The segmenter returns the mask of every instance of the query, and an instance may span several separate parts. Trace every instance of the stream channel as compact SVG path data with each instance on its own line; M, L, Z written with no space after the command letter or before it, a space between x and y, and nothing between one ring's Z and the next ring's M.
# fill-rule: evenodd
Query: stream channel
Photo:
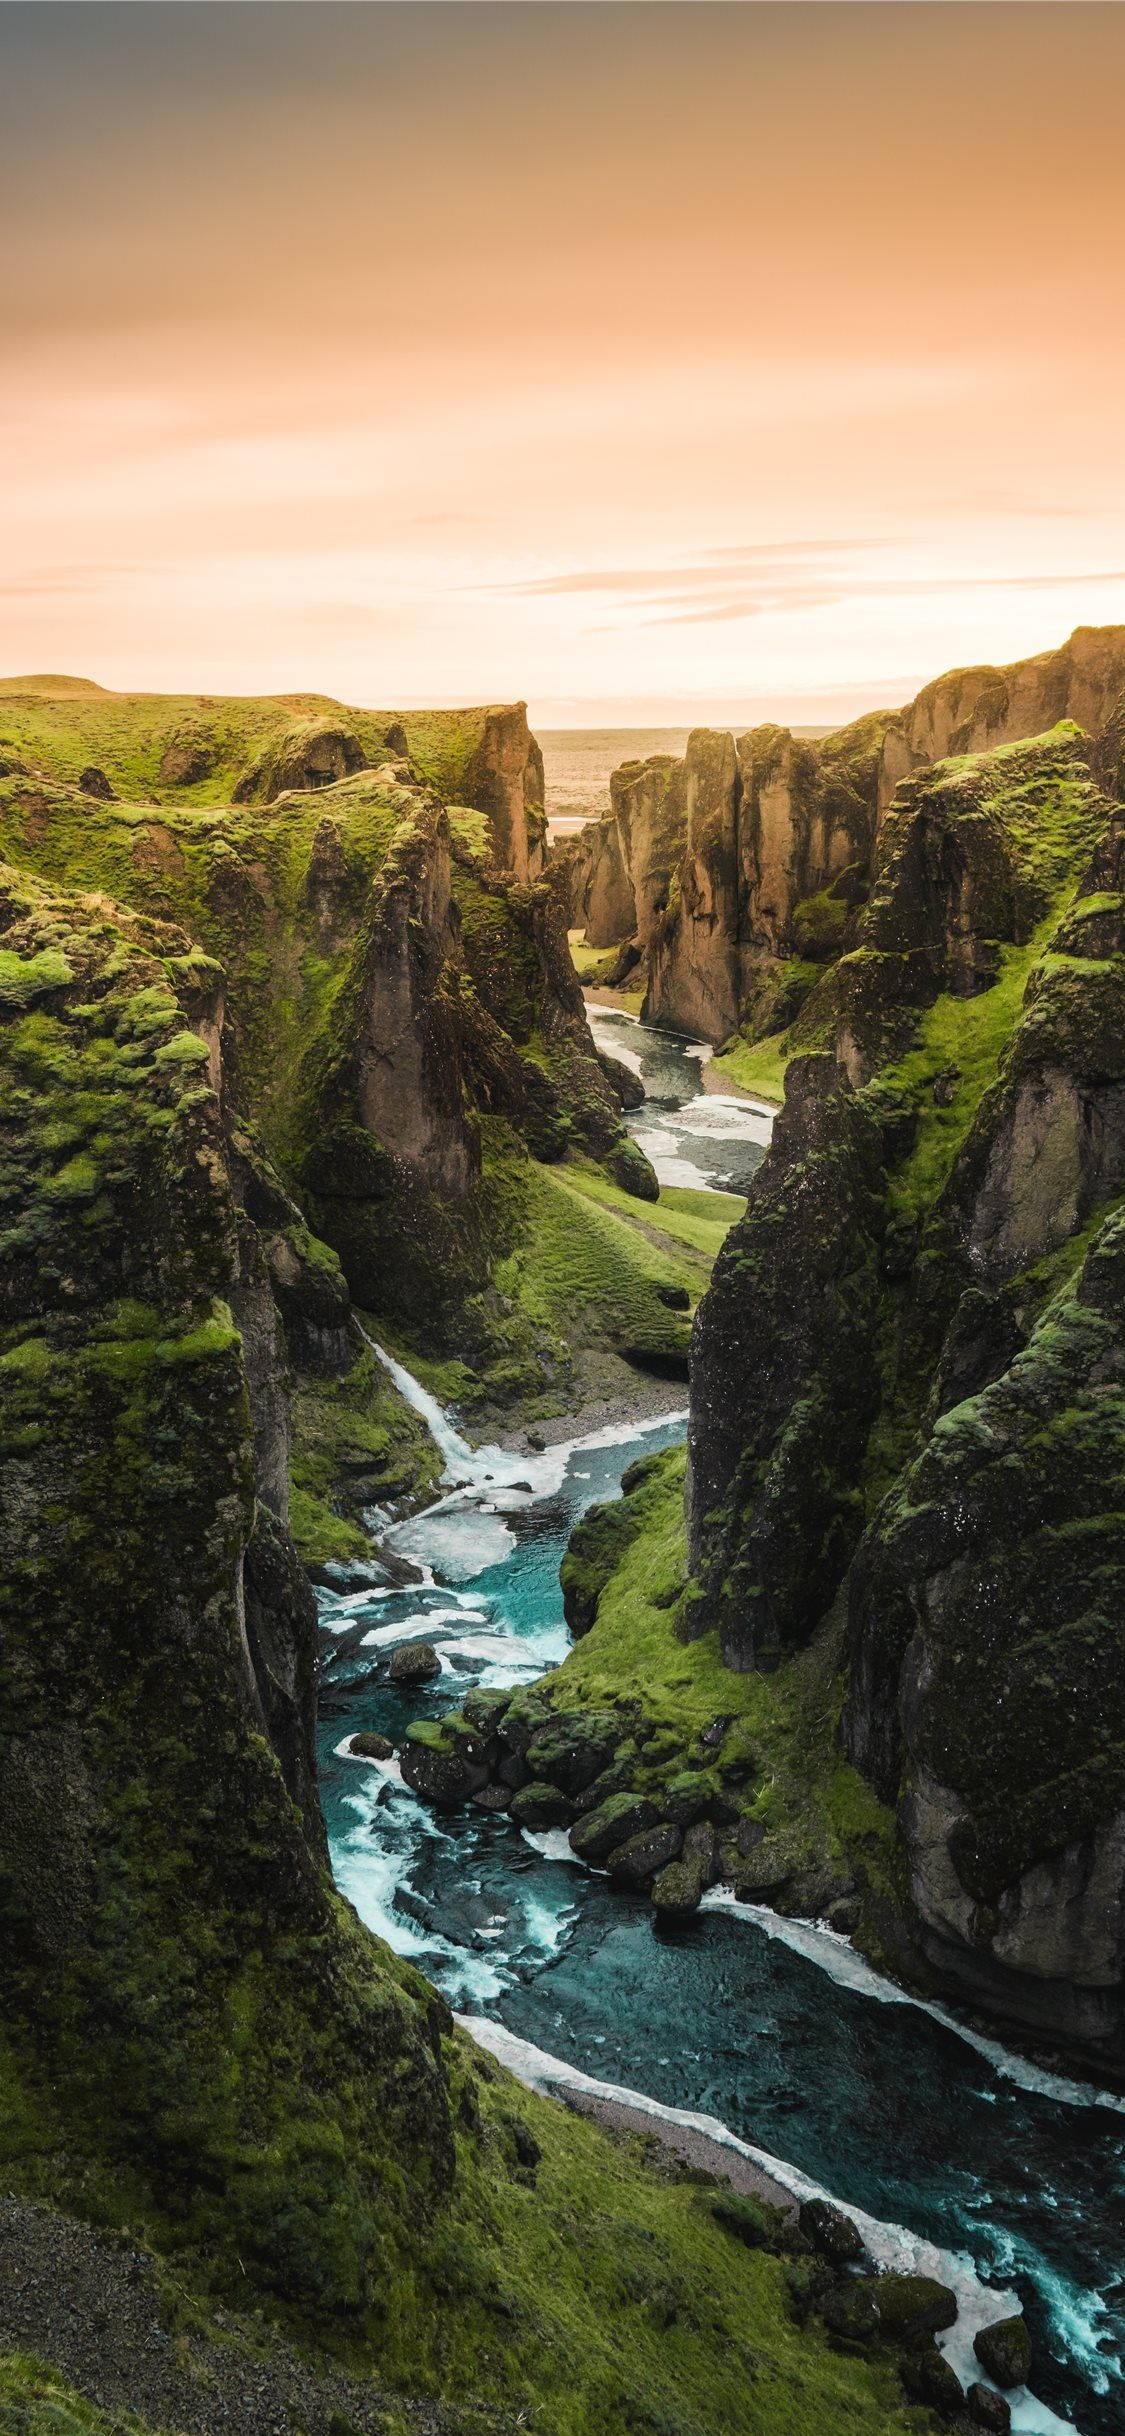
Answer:
M481 2040L533 2086L602 2085L655 2113L680 2110L744 2145L797 2194L823 2189L851 2211L878 2261L938 2274L959 2293L959 2323L941 2343L966 2383L980 2375L970 2352L974 2328L1024 2306L1036 2346L1035 2392L1010 2396L1016 2430L1111 2436L1125 2427L1125 2102L1035 2067L944 2008L915 2001L870 1969L840 1935L711 1893L699 1915L673 1930L656 1927L651 1905L572 1863L563 1833L531 1836L496 1814L434 1812L402 1786L397 1765L350 1758L350 1734L373 1729L400 1743L408 1722L455 1708L469 1687L528 1684L568 1652L557 1571L571 1527L588 1504L616 1495L627 1464L684 1436L684 1412L600 1432L537 1454L470 1448L420 1385L384 1355L403 1393L429 1425L445 1460L448 1493L388 1536L425 1571L423 1584L405 1590L326 1588L319 1593L322 1648L320 1751L322 1793L335 1876L365 1922L428 1975ZM744 1191L768 1141L768 1110L702 1093L699 1047L593 1009L598 1044L640 1066L649 1096L629 1123L665 1183ZM373 1671L397 1643L426 1638L437 1648L443 1672L425 1687L399 1691Z

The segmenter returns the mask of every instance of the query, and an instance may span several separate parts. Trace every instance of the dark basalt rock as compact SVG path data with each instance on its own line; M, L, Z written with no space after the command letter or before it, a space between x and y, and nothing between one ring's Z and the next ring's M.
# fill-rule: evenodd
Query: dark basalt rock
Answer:
M688 1916L699 1908L705 1883L705 1873L697 1861L684 1856L666 1864L655 1877L651 1891L653 1903L661 1915L671 1918Z
M609 1858L609 1873L614 1880L632 1886L642 1886L678 1858L683 1843L680 1829L668 1824L659 1824L632 1836L612 1848Z
M374 1731L363 1731L352 1735L348 1747L354 1757L380 1761L394 1757L394 1745L388 1738Z
M647 1798L624 1792L613 1796L594 1812L579 1820L571 1830L569 1839L572 1850L590 1866L597 1867L606 1861L611 1853L631 1837L659 1824L658 1812Z
M1015 2315L984 2326L974 2338L974 2352L981 2365L995 2384L1007 2390L1026 2384L1030 2376L1032 2361L1031 2337L1023 2315Z
M82 792L101 801L112 802L117 800L113 787L105 772L96 766L90 765L81 772L78 783Z
M512 1818L519 1826L538 1831L568 1825L574 1815L573 1802L552 1783L532 1781L511 1796L509 1805Z
M523 1757L535 1778L544 1778L571 1798L581 1794L604 1770L622 1736L619 1719L594 1713L562 1712L532 1735Z
M844 2266L858 2261L864 2255L864 2246L857 2227L845 2213L826 2200L814 2199L801 2203L797 2214L800 2231L816 2252L835 2266Z
M623 1110L633 1110L642 1105L646 1098L645 1088L640 1076L620 1060L599 1049L597 1053L599 1066L615 1093Z
M431 1643L423 1641L401 1644L392 1651L388 1671L390 1681L399 1686L410 1686L431 1680L441 1673L441 1663Z
M969 2416L974 2425L990 2432L992 2436L1006 2436L1011 2426L1011 2409L1005 2398L993 2388L978 2382L970 2386L965 2397Z
M657 1293L660 1300L667 1307L674 1310L685 1311L690 1308L690 1294L687 1288L676 1284L657 1285Z
M752 1181L746 1213L727 1238L695 1320L692 1342L689 1526L690 1555L703 1594L690 1610L694 1631L719 1623L725 1663L741 1670L808 1639L840 1581L860 1529L856 1484L879 1392L873 1345L879 1307L878 1244L882 1225L881 1138L878 1126L839 1076L834 1060L820 1055L796 1060L788 1069L787 1094L770 1153Z
M864 2345L878 2342L907 2343L919 2336L939 2332L953 2325L958 2312L954 2293L935 2279L920 2275L890 2274L854 2279L836 2287L824 2302L822 2312L829 2329L846 2340Z
M907 2350L900 2360L900 2375L907 2394L947 2420L959 2419L966 2406L965 2392L951 2364L931 2341Z
M487 1762L458 1749L439 1729L426 1722L409 1726L400 1756L403 1782L421 1797L440 1807L456 1808L485 1787L490 1778Z

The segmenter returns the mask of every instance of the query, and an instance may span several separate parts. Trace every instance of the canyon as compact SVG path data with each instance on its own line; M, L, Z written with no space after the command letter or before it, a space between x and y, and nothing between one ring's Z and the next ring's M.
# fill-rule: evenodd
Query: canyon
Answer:
M962 672L826 740L712 734L615 775L608 814L562 855L546 852L542 762L522 708L373 714L307 695L259 702L111 695L73 678L12 679L0 687L1 1437L0 1857L6 2170L26 2202L142 2235L211 2312L264 2308L284 2341L314 2339L402 2403L347 2403L347 2424L486 2429L541 2406L565 2432L732 2426L719 2356L776 2392L755 2427L907 2429L914 2406L969 2423L927 2322L861 2340L812 2223L747 2217L508 2078L412 1962L369 1935L331 1877L317 1781L318 1619L436 1589L412 1534L522 1511L556 1440L689 1406L687 1420L576 1516L558 1596L574 1645L534 1677L387 1711L401 1724L394 1782L439 1816L550 1837L688 1937L719 1889L784 1921L823 1920L871 1966L1116 2089L1125 2080L1121 1478L1125 1475L1125 634L1090 630L1014 670ZM566 938L578 920L619 983L644 973L644 1019L725 1050L708 1071L753 1091L762 1038L785 1084L768 1151L734 1201L661 1185L642 1145L637 1063L596 1044ZM309 2421L340 2436L326 2382ZM985 2386L972 2425L1005 2425Z

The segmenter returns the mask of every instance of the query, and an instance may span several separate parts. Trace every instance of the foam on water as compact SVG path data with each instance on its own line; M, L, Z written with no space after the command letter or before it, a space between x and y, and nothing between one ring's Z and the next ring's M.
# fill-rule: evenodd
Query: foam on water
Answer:
M422 1517L390 1529L400 1546L409 1532L429 1585L322 1594L322 1618L333 1635L360 1634L368 1612L375 1646L433 1636L444 1671L434 1691L436 1714L457 1697L457 1674L497 1688L528 1681L565 1656L569 1643L555 1587L553 1537L586 1496L612 1494L616 1475L574 1458L629 1444L687 1419L682 1412L604 1428L534 1455L486 1447L458 1460L456 1484ZM558 1968L585 1916L586 1894L551 1863L579 1869L564 1830L524 1832L521 1841L545 1866L530 1872L502 1856L511 1824L482 1815L453 1834L403 1787L397 1762L361 1762L345 1740L337 1754L348 1761L343 1828L333 1831L333 1857L340 1883L370 1927L436 1978L452 2001L475 2011L517 2001L542 1969ZM980 2276L1027 2276L1049 2318L1052 2351L1086 2375L1088 2391L1102 2395L1121 2367L1103 2347L1113 2306L1111 2244L1101 2235L1098 2274L1108 2296L1081 2285L1071 2242L1056 2247L1040 2211L1041 2253L1033 2218L992 2223L986 2185L962 2179L960 2228L929 2219L933 2242L849 2207L884 2265L920 2264L961 2294L960 2324L944 2343L968 2380L980 2373L970 2354L972 2332L1016 2304ZM856 1995L886 2006L916 2005L1023 2090L1080 2107L1124 2103L1032 2066L924 1999L913 1998L864 1963L845 1937L814 1922L792 1922L714 1889L704 1903L787 1945ZM539 2049L527 2048L559 2076L730 2140L798 2195L818 2189L800 2170L749 2146L715 2118L683 2114L617 2084L597 2084ZM1030 2396L1018 2397L1020 2436L1053 2436L1070 2425ZM360 1690L360 1717L398 1737L401 1727L395 1694ZM460 1537L459 1590L433 1584L431 1561L453 1572L437 1549L439 1530ZM899 2191L865 2196L894 2215L911 2213L909 2175ZM553 1496L569 1483L563 1509L521 1523L520 1514ZM403 1889L426 1910L421 1919L397 1908L394 1895ZM980 2272L950 2246L961 2238L973 2244ZM381 1626L376 1600L398 1600ZM1066 2164L1058 2162L1060 2194L1069 2191ZM815 2173L819 2158L804 2145L799 2151ZM474 2020L474 2032L513 2036ZM1002 2102L973 2086L973 2101ZM333 1666L353 1663L347 1644Z
M731 1888L716 1886L704 1896L701 1908L729 1912L750 1926L798 1951L837 1981L882 2003L909 2006L926 2014L984 2057L999 2074L1026 2091L1063 2104L1125 2113L1125 2098L1038 2067L977 2030L939 2003L916 1996L883 1976L853 1947L848 1937L820 1922L782 1917L768 1907L741 1902Z
M598 2079L516 2036L491 2019L463 2013L458 2016L460 2027L527 2086L549 2095L567 2087L700 2134L746 2157L799 2200L832 2197L800 2170L741 2139L716 2117L671 2107L627 2087ZM956 2324L936 2339L964 2385L984 2380L973 2350L973 2338L981 2328L1016 2312L1020 2304L1015 2293L982 2284L966 2254L946 2251L899 2226L882 2223L855 2207L848 2209L874 2262L884 2270L935 2277L954 2291L959 2306ZM1012 2428L1022 2436L1073 2436L1074 2422L1063 2420L1024 2388L1008 2394Z

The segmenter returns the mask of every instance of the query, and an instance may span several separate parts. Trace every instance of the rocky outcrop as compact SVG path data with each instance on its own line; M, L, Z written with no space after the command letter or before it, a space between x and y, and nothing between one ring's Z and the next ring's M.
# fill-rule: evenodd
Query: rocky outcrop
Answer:
M938 1420L925 1448L873 1520L856 1561L850 1593L852 1680L845 1726L850 1752L892 1799L901 1790L900 1817L923 1950L947 1980L1026 2030L1125 2057L1125 1701L1121 1692L1125 1567L1118 1507L1125 1462L1125 1219L1116 1216L1099 1231L1072 1285L1051 1305L1003 1375Z
M325 1377L357 1357L345 1310L350 1288L364 1305L422 1325L440 1343L455 1330L461 1356L485 1358L495 1317L483 1303L493 1265L514 1249L522 1219L516 1191L499 1191L483 1171L481 1118L501 1118L534 1156L555 1160L578 1148L606 1161L614 1178L644 1196L655 1193L655 1178L622 1129L620 1099L597 1059L567 947L564 909L555 880L519 884L501 867L478 812L451 813L410 762L366 770L317 792L286 791L265 806L163 809L159 821L131 806L81 806L65 786L2 781L0 842L45 873L67 872L156 918L183 925L194 942L182 977L217 1083L220 1032L224 1097L244 1136L252 1111L258 1179L270 1168L286 1207L268 1221L270 1281L298 1364ZM468 792L483 722L467 713L459 723L423 723L411 740L416 753L458 750L460 760L442 775ZM527 726L490 713L492 735L528 760ZM311 1222L322 1251L313 1255L300 1212ZM330 1245L344 1266L333 1276Z
M1125 1448L1125 813L1100 790L1084 738L1067 725L1050 736L906 779L884 823L871 899L829 985L835 1052L793 1061L773 1143L695 1319L692 1351L689 1629L718 1624L728 1665L769 1664L847 1611L845 1748L896 1813L909 1889L901 1946L968 1998L1024 2030L1125 2067L1122 1977L1125 1895L1125 1712L1121 1704L1125 1570L1117 1511Z
M648 1017L720 1042L741 1027L757 1035L790 1024L815 978L815 966L831 962L854 944L857 913L867 897L883 825L901 782L949 756L976 754L1039 735L1069 719L1094 738L1112 730L1125 686L1125 628L1084 629L1059 650L1007 667L955 671L937 680L902 710L872 713L825 739L803 739L778 726L761 726L736 740L697 730L682 764L628 765L611 780L611 810L567 848L574 920L597 947L615 944L646 959ZM641 878L646 851L652 856L649 882Z
M602 948L627 942L639 956L646 953L664 913L684 849L684 808L679 789L671 785L678 765L674 756L662 754L625 764L610 775L610 812L596 823L588 824L574 843L570 858L571 920L584 929L588 944Z
M22 2043L15 2090L37 2080L36 2120L49 2092L50 2146L69 2152L76 2181L107 2170L158 2201L163 2220L270 2288L330 2313L365 2306L373 2267L372 2226L394 2241L401 2225L386 2168L409 2155L414 2209L430 2210L449 2187L453 2153L430 1992L372 1945L338 1904L324 1872L311 1743L313 1615L282 1524L255 1496L255 1418L276 1345L261 1315L257 1348L243 1342L230 1313L241 1292L265 1292L230 1185L218 1098L203 1082L208 1047L188 1030L167 971L188 945L174 931L5 871L1 876L0 1179L9 1216L0 1271L0 1978L6 2039ZM263 1487L274 1483L268 1392L257 1462ZM236 2049L253 2068L231 2073Z
M541 749L529 728L525 703L482 713L482 731L468 767L463 801L486 813L497 864L523 884L541 875L545 864L546 832L544 767Z
M543 870L546 829L542 754L527 724L526 704L400 714L361 710L315 694L257 698L110 694L82 679L30 678L8 681L0 698L0 759L54 782L78 785L106 800L170 802L192 795L198 803L272 804L287 791L306 793L331 787L364 770L387 768L429 785L448 803L475 808L486 816L493 861L522 882Z
M693 1632L719 1626L724 1662L738 1670L765 1665L807 1640L827 1609L862 1526L858 1488L869 1430L878 1406L878 1383L870 1356L878 1316L883 1142L877 1118L842 1083L834 1058L817 1055L793 1063L770 1154L752 1181L746 1214L728 1237L695 1318L690 1364L688 1547L699 1594L689 1614Z

